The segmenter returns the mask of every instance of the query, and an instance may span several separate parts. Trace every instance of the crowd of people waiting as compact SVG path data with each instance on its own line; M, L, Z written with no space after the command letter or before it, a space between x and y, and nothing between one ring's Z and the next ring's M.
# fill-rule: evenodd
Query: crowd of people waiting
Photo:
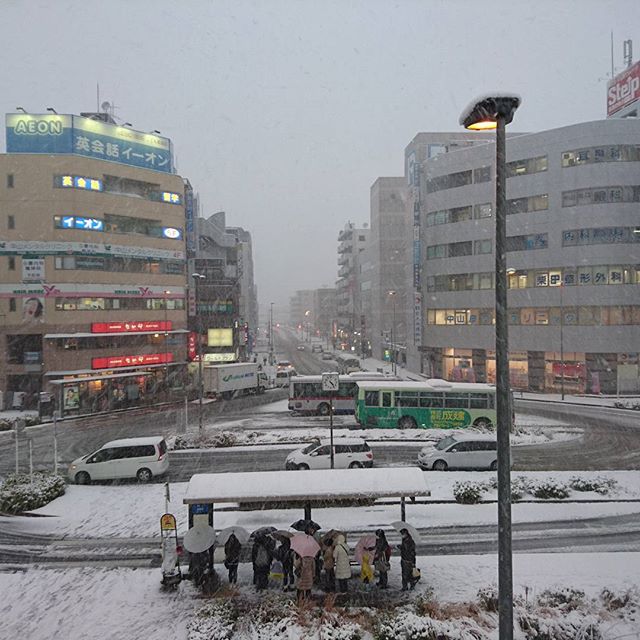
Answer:
M334 530L322 535L311 526L303 532L317 541L319 549L315 555L298 554L291 546L291 535L284 532L269 532L264 529L254 533L251 554L253 569L253 583L258 591L268 588L270 576L282 581L282 591L296 590L298 602L310 596L312 587L316 583L327 592L348 593L348 582L352 577L351 555L344 533ZM360 565L360 578L363 584L370 586L378 573L377 587L387 590L392 550L382 529L377 529L374 536L366 536L356 548L356 559ZM416 545L408 530L400 529L401 542L399 546L402 583L402 591L413 590L420 577L420 571L416 567ZM237 584L238 566L241 558L242 544L235 534L231 532L224 546L226 567L230 584Z

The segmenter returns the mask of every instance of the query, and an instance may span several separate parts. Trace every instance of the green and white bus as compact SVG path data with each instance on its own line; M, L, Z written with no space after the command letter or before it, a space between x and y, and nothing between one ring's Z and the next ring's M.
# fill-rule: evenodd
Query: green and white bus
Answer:
M441 429L470 427L489 428L496 424L496 389L494 385L479 383L458 383L432 379L424 382L394 381L358 381L355 415L357 422L364 428L436 428Z

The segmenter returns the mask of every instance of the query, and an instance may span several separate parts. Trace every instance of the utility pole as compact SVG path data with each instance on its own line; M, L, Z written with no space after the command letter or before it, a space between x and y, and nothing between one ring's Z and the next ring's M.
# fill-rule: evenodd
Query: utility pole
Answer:
M202 342L202 317L198 310L199 292L199 282L207 277L205 275L198 273L193 273L192 276L195 282L195 294L196 316L198 335L198 371L199 405L198 431L199 437L203 437L203 365Z
M274 302L270 302L270 329L269 352L269 364L273 366L274 360L274 344L273 321L273 310Z

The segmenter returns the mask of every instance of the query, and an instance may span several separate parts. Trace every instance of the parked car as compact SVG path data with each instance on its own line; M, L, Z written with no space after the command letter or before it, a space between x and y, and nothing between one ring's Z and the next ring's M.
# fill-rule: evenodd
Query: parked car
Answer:
M322 355L322 360L333 360L333 356L331 353L327 352L323 352Z
M96 451L73 461L68 468L68 478L77 484L89 484L95 480L110 480L132 478L137 478L139 482L148 482L155 476L160 476L167 473L169 466L169 462L166 442L162 436L123 439L108 442Z
M418 465L424 470L437 470L444 471L448 469L488 469L493 470L497 469L497 442L495 436L478 434L458 434L445 437L434 446L424 447L418 455Z
M312 351L312 353L321 353L323 352L323 348L321 344L313 344L311 349Z
M369 444L362 438L334 438L334 468L339 469L373 467L373 454ZM330 469L330 439L316 440L305 447L290 453L286 459L285 468L289 470Z

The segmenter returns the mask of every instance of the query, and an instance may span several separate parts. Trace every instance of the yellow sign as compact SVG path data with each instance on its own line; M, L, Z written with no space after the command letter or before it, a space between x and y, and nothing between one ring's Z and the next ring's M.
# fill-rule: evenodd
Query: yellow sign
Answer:
M207 344L211 347L229 347L233 346L233 329L229 328L217 328L215 329L208 329L208 339Z
M176 525L176 520L174 515L170 514L164 514L161 518L161 530L164 531L176 530L177 526Z

